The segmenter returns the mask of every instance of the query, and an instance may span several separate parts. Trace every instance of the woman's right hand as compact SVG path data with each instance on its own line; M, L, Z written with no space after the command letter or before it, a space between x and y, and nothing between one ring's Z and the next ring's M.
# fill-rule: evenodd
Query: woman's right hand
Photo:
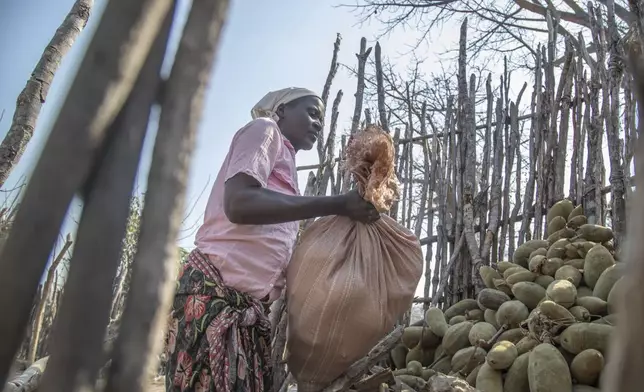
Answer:
M368 224L376 222L380 218L380 214L372 204L361 197L357 190L352 190L347 193L342 195L344 203L343 210L341 215L345 216L353 220Z
M256 179L243 173L239 173L226 182L224 194L224 208L227 218L233 223L243 225L264 225L299 221L319 217L335 215L348 217L353 220L365 223L373 223L379 219L380 215L374 206L362 198L357 191L351 191L345 194L330 196L301 196L289 195L264 188Z

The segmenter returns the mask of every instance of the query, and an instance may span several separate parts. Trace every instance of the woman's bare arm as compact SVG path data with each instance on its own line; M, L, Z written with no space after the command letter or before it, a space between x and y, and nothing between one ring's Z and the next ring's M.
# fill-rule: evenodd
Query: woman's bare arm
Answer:
M373 206L364 200L355 192L334 196L319 196L315 197L287 195L261 187L260 183L253 177L242 173L238 173L226 182L224 194L224 211L231 223L251 225L273 224L303 220L325 216L334 215L347 216L355 220L366 222L376 221L379 215Z

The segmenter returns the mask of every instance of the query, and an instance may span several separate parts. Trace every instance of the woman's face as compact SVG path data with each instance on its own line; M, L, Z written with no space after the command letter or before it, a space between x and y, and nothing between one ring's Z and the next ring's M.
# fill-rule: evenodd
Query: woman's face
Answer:
M322 130L322 125L324 113L324 106L322 102L319 98L312 96L306 96L282 106L278 109L277 113L280 118L278 124L282 133L291 143L296 150L309 150L313 148L318 136Z

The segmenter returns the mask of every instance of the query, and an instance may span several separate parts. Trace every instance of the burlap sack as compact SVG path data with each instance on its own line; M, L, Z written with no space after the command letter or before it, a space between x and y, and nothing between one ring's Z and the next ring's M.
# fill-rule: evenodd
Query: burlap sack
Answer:
M287 272L288 336L287 344L289 369L297 379L299 392L319 391L347 370L349 366L362 357L383 337L392 330L397 320L409 309L422 272L422 253L419 241L411 232L384 214L375 224L367 225L336 216L322 218L314 222L303 234L290 262ZM397 183L393 174L393 146L390 136L375 128L368 128L353 140L348 150L348 169L353 172L358 182L358 189L381 210L388 209L397 193Z

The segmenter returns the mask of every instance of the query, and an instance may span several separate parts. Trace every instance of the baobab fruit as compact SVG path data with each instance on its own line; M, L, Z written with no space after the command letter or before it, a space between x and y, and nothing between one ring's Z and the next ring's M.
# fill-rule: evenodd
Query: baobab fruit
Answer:
M547 275L540 275L542 276L537 276L534 282L546 289L549 285L551 283L555 280L554 277Z
M390 353L391 359L396 369L400 369L405 368L407 354L409 349L402 344L398 344L392 349Z
M585 285L594 290L596 283L603 272L609 267L615 264L614 259L608 250L601 244L597 244L586 254L584 265L584 279Z
M496 270L488 266L481 266L479 269L479 273L483 281L487 288L494 289L493 279L502 279L502 275Z
M440 338L432 332L429 328L421 326L410 326L405 328L402 335L401 340L404 345L411 350L419 344L424 348L435 348L440 342Z
M572 266L566 265L562 265L556 272L554 276L556 280L567 280L571 282L575 287L579 286L582 279L582 275L580 271L576 268Z
M472 327L468 335L468 340L472 346L476 346L480 340L488 341L497 333L497 328L493 325L487 322L478 322Z
M422 349L419 344L417 346L410 350L408 352L405 358L405 363L407 364L411 362L416 361L420 363L421 362L423 357L423 353ZM404 367L406 368L407 365Z
M570 243L565 246L565 254L560 258L565 259L575 259L580 257L579 251L578 251L577 247Z
M529 360L529 352L525 352L517 357L506 373L504 381L504 392L528 392L529 390L528 368Z
M550 246L551 245L553 244L557 241L564 238L573 238L576 234L575 230L566 227L548 236L547 240Z
M466 320L477 322L485 320L484 319L484 315L483 310L479 309L474 309L467 312L465 318L466 316Z
M550 246L547 250L546 254L547 258L551 258L555 257L559 258L563 258L566 252L566 247L571 245L569 239L565 238L562 238Z
M610 314L595 320L590 323L595 323L600 324L609 325L613 326L616 325L617 319L617 315L615 314Z
M517 266L517 265L511 262L505 261L499 261L497 264L498 273L499 271L502 275L503 272L509 268Z
M476 300L472 299L464 299L449 307L444 313L446 319L448 320L455 316L460 315L464 315L469 310L478 309L478 304Z
M574 316L577 321L582 322L589 322L591 318L590 312L585 308L581 306L574 306L569 309L570 313Z
M582 351L574 357L570 366L572 376L578 384L590 385L591 386L596 384L604 367L604 356L598 350L592 349L588 349Z
M608 303L600 298L595 297L591 295L581 297L577 296L576 305L581 306L587 309L590 314L600 316L606 315L608 311Z
M468 376L467 375L466 381L470 386L475 387L476 387L476 379L478 375L478 373L483 364L480 364L472 370Z
M407 348L411 350L417 346L420 340L420 335L423 327L421 326L417 327L415 326L411 326L404 329L401 339L401 341Z
M608 314L612 314L616 313L619 307L619 302L623 301L625 293L626 286L625 281L625 277L621 277L618 281L616 281L608 296L607 301L607 310Z
M466 375L473 371L475 367L485 362L486 358L486 351L482 348L475 346L464 348L456 352L451 359L451 369L462 374Z
M433 365L431 368L437 372L439 372L445 374L449 374L452 369L451 368L451 358L446 356L445 356Z
M553 346L546 343L542 343L533 349L529 355L528 372L529 386L530 392L572 392L572 379L569 368L565 359L561 353Z
M537 274L548 275L542 273L542 269L548 260L546 256L540 255L536 255L536 256L532 258L529 262L529 270L534 273Z
M524 267L524 268L528 266L528 259L531 253L537 249L542 248L546 248L550 245L548 241L542 240L531 240L522 244L517 248L513 254L513 262L518 265Z
M448 356L452 356L459 350L468 346L469 344L469 333L474 324L468 321L465 321L449 327L442 341L442 347L444 351Z
M579 284L581 285L577 288L577 297L579 298L583 297L592 296L592 290L588 287L583 284Z
M622 274L618 264L614 264L605 269L601 274L598 279L593 290L593 296L599 298L603 300L607 300L610 292L615 283L621 278Z
M536 255L546 255L548 251L548 249L544 248L539 248L530 253L528 260L529 260Z
M612 240L608 240L610 241L603 242L602 245L605 246L612 254L615 251L614 244Z
M579 216L574 217L568 221L567 226L570 228L575 230L582 226L582 225L587 224L587 217L583 215L579 215Z
M516 347L512 342L506 341L500 341L493 346L491 350L487 353L486 360L490 367L496 370L504 370L509 368L517 357L518 355L518 351Z
M451 318L448 322L448 323L450 326L458 324L467 320L465 315L459 315Z
M500 335L498 339L498 341L502 341L504 340L509 341L515 344L517 343L524 337L524 333L522 328L513 328L508 330L507 330Z
M579 240L581 241L577 242L578 250L580 257L585 258L590 249L596 245L597 245L595 242L583 240Z
M503 279L507 279L510 276L516 273L523 271L527 271L527 269L523 267L519 266L518 266L507 269L503 274Z
M502 372L494 369L486 362L481 367L477 375L476 382L476 388L483 392L503 392L503 379Z
M422 364L417 361L413 360L409 362L408 361L406 368L410 371L411 375L416 376L420 376L423 368Z
M575 303L577 295L577 291L575 286L570 282L566 280L555 280L550 284L546 290L546 298L553 301L558 304L566 308L572 307Z
M536 274L530 271L526 270L524 271L520 271L515 273L511 275L506 279L506 283L510 286L510 288L515 284L521 282L532 282L537 276Z
M539 303L546 295L546 289L540 285L536 283L532 282L519 282L512 287L512 291L516 299L526 305L529 310L536 308Z
M614 332L614 327L609 325L590 323L576 323L565 329L558 338L560 345L568 352L575 355L587 349L594 349L600 351L605 355L609 346L611 334Z
M561 268L562 265L563 267L563 260L559 258L549 258L551 259L547 259L545 263L541 266L542 275L554 276L557 270Z
M525 304L517 300L512 300L503 303L499 308L496 315L497 323L501 326L505 325L511 328L517 328L522 321L528 318L529 314L529 311Z
M571 259L564 261L564 265L568 265L578 269L579 270L583 270L585 262L586 261L582 258L573 258L575 259Z
M516 343L516 347L518 352L519 357L520 356L530 351L539 344L540 344L540 342L528 334L527 336L523 337L520 341Z
M508 295L501 291L493 289L487 289L487 288L480 291L477 297L477 302L481 308L486 309L498 310L501 305L505 302L509 301L511 299Z
M572 202L567 199L562 199L554 204L548 211L546 221L548 225L555 217L560 216L567 220L574 208Z
M570 221L577 216L583 215L583 206L580 204L573 209L569 215L568 214L567 220Z
M484 312L484 321L490 324L495 327L494 328L498 330L499 326L496 321L496 310L486 309Z
M421 377L424 381L428 381L429 379L430 378L436 374L436 371L432 369L423 369L421 372Z
M567 224L566 218L565 218L561 216L556 216L548 223L547 230L547 235L549 236L562 229L566 227L566 222Z
M508 295L511 295L512 292L510 287L504 279L494 279L493 281L496 289L503 292Z
M577 234L582 237L589 241L598 243L602 243L613 239L613 231L609 228L604 226L593 224L584 224L577 229Z
M425 322L430 330L437 336L442 338L445 334L449 326L448 325L442 310L436 307L430 307L425 314Z

